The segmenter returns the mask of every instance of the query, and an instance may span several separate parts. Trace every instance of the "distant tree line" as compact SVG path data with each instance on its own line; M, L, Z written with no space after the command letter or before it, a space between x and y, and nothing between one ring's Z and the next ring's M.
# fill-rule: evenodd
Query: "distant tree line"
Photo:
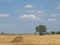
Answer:
M35 32L34 34L44 35L47 34L60 34L60 31L55 31L57 32L54 31L50 31L52 32L47 32L40 34Z
M36 32L34 33L35 35L38 31L39 35L50 34L60 34L60 31L56 31L55 33L55 31L47 32L47 29L45 25L40 25L36 26ZM1 32L0 34L4 35L8 33Z
M50 31L52 32L46 32L46 34L60 34L60 31L55 31L57 32L54 31Z
M56 31L47 32L47 29L45 25L40 25L36 26L36 32L34 33L39 32L39 35L50 34L60 34L60 31L54 32Z
M3 32L0 33L1 34L3 35L5 33Z

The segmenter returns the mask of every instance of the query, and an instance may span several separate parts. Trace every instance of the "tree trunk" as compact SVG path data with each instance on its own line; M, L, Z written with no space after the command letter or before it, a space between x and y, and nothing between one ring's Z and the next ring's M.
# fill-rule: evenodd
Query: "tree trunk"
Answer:
M39 35L43 35L43 32L41 31L39 31Z

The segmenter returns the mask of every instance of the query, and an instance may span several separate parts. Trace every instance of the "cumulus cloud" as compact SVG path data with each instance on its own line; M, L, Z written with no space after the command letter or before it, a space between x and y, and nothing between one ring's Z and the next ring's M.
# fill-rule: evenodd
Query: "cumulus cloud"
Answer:
M26 13L35 14L37 12L34 10L29 10L25 11Z
M25 8L33 8L33 5L25 5Z
M51 14L52 17L56 17L56 15L55 14Z
M6 1L9 3L10 3L14 2L11 0Z
M37 19L36 16L32 15L24 15L22 16L21 17L21 18L28 19Z
M51 21L55 21L57 20L53 18L49 18L48 21L53 22Z
M41 10L38 10L38 14L45 14L45 12Z
M47 14L42 10L17 10L14 12L22 12L28 14L37 14L42 15Z
M0 18L6 18L10 16L9 14L0 14Z
M56 5L58 6L55 8L60 10L60 5Z
M21 17L21 19L28 20L33 20L39 21L43 20L39 17L32 14L27 14L29 15L25 14L21 16L19 16L19 20Z

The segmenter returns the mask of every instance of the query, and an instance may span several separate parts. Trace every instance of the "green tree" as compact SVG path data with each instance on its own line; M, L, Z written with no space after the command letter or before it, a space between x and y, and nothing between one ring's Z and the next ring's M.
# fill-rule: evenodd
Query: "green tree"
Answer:
M36 32L39 32L40 35L43 35L43 32L46 32L46 28L47 29L45 25L38 25L40 26L36 26Z
M5 32L0 33L3 35L4 33Z
M60 31L57 31L56 34L60 34Z
M49 32L45 32L45 34L51 34Z
M55 34L55 31L51 31L51 34Z

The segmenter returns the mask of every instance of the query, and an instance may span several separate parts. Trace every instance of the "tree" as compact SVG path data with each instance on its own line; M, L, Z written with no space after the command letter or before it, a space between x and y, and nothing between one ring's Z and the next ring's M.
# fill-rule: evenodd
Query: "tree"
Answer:
M56 34L60 34L60 31L57 31Z
M55 31L51 31L51 34L55 34Z
M36 26L36 32L39 32L40 35L44 35L42 34L47 31L45 30L47 29L45 25L38 25L40 26Z
M45 34L51 34L49 32L45 32Z
M5 32L0 33L3 35L4 33Z

